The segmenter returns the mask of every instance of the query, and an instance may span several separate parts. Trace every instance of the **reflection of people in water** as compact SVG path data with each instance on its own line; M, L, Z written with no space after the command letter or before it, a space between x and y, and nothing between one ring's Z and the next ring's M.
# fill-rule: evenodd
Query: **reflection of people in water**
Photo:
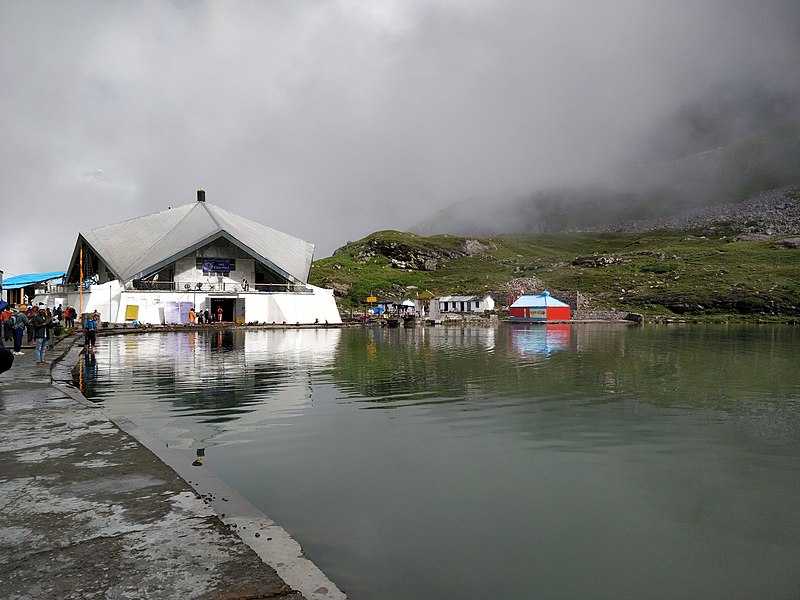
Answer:
M93 348L87 348L84 352L84 358L80 384L80 389L82 393L86 394L87 388L95 383L97 379L98 370L96 356Z
M236 332L229 330L218 330L215 336L211 337L210 344L212 350L227 351L244 348L244 337L243 332Z

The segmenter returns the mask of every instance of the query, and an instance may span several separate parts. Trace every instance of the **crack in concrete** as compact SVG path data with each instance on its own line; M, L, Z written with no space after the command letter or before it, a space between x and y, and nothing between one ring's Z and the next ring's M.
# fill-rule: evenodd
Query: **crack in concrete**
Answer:
M17 503L22 500L28 488L32 486L35 483L37 483L37 476L35 476L27 483L26 483L13 499L9 501L5 504L0 507L0 513L4 512L6 509L11 507Z
M17 565L24 563L35 557L49 554L53 554L72 549L94 542L118 539L134 533L140 533L148 530L148 526L140 529L132 529L112 535L99 535L65 544L60 544L47 548L28 553L22 557L8 561L5 564L13 569Z

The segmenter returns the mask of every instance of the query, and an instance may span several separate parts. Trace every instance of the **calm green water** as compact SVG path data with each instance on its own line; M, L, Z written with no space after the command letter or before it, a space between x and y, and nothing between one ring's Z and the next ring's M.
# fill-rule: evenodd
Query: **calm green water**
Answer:
M800 329L788 327L628 328L613 326L503 326L497 329L318 330L154 334L100 339L96 364L85 366L84 381L88 394L117 413L132 417L172 446L207 448L208 466L292 533L315 562L354 599L462 598L611 599L798 599L800 585Z

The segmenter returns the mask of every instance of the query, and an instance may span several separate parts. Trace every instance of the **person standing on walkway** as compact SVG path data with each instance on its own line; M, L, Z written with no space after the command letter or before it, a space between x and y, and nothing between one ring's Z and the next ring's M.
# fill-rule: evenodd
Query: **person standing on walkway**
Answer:
M47 349L50 350L53 348L53 329L57 321L50 309L51 308L46 308L44 312L47 320L46 331Z
M22 311L18 311L13 315L14 345L14 355L25 355L21 351L23 336L26 328L30 325L26 315Z
M204 316L204 320L205 324L212 324L211 315L208 309L205 309L203 312Z
M35 353L37 365L45 365L45 356L48 340L48 327L51 321L45 310L35 309L35 313L31 322L35 344Z
M196 325L197 319L194 307L189 308L188 317L188 321L190 325Z
M96 336L97 326L96 313L94 313L87 315L86 322L84 326L85 340L84 344L86 348L94 349L96 342Z
M28 318L27 331L27 340L29 344L33 344L33 329L30 325L30 322L34 315L34 306L27 306L26 315L27 320Z
M0 313L0 327L3 329L0 332L0 340L5 341L10 341L13 337L13 328L11 322L12 313L9 306L7 304Z
M221 305L217 308L216 312L217 318L217 322L222 322L223 318L223 309Z

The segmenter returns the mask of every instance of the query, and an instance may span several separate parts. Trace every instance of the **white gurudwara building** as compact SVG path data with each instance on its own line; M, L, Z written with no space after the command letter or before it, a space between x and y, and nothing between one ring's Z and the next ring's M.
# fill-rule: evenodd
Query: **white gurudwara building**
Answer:
M191 306L198 312L208 310L215 318L221 308L223 321L239 323L282 324L342 323L332 291L309 285L308 278L314 251L313 244L232 213L207 202L203 191L198 191L197 202L80 233L66 271L65 285L34 301L79 307L81 280L83 284L83 312L99 311L102 321L121 323L136 321L149 324L185 323Z

